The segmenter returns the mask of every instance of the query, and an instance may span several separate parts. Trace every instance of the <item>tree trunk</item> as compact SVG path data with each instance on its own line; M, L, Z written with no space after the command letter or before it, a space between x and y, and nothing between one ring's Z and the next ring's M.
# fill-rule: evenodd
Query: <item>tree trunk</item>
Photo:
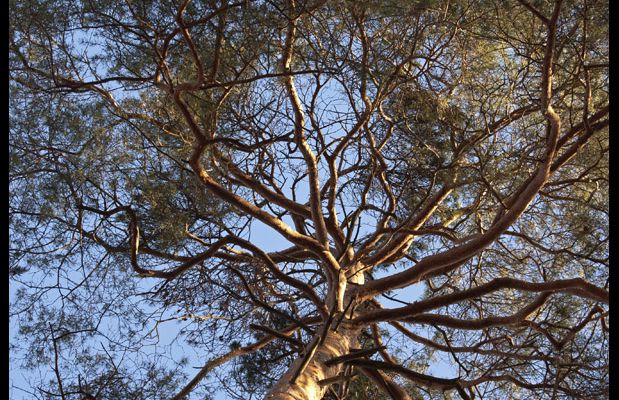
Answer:
M321 400L327 390L327 386L321 387L319 381L337 376L342 370L342 364L330 366L325 365L326 361L336 357L348 354L351 347L356 346L358 330L346 329L343 322L337 331L328 331L325 339L322 344L318 344L308 364L293 382L291 381L303 363L306 357L302 356L295 360L287 371L266 395L265 400ZM315 342L320 337L316 336L305 350L304 355L311 351Z

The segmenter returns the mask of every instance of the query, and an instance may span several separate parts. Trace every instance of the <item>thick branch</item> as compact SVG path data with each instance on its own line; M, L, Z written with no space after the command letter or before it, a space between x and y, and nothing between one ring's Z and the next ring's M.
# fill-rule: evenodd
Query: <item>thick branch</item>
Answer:
M384 309L365 312L356 318L355 322L366 324L381 321L402 320L427 311L470 299L475 299L487 294L503 289L513 289L532 292L570 292L570 289L579 289L579 294L592 300L607 303L609 302L609 293L602 289L580 278L536 283L510 278L497 278L485 284L473 288L419 301L408 306L392 309Z

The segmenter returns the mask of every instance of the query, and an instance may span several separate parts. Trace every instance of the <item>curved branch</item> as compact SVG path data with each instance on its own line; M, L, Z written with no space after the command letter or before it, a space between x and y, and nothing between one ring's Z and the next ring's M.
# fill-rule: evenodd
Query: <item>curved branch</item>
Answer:
M315 226L317 238L324 248L328 249L329 245L327 231L325 221L322 212L322 205L316 157L307 143L304 133L305 118L300 99L297 92L292 75L288 75L285 80L287 92L295 114L295 126L294 133L296 142L303 155L308 169L310 196L310 205L312 217ZM297 16L289 21L282 62L283 71L289 71L292 62L294 42L295 41ZM289 6L294 12L295 6L295 0L289 0Z
M545 304L546 300L550 297L552 293L547 292L539 295L536 299L514 314L507 316L496 316L470 320L463 320L440 314L420 314L402 320L412 323L418 323L435 324L448 327L467 330L479 330L491 327L517 324L521 322Z
M547 126L546 145L544 160L535 173L523 184L512 198L509 210L502 214L497 214L497 218L493 224L485 233L466 243L440 253L424 258L413 267L402 272L370 282L364 287L360 289L360 297L366 299L388 290L407 286L418 281L431 272L466 259L480 252L492 243L512 224L520 217L549 178L553 161L557 148L561 124L561 120L551 105L552 87L552 68L557 22L561 1L557 1L553 12L553 16L548 24L546 50L542 69L541 92L542 113L548 122Z
M538 283L509 278L497 278L485 284L469 289L418 301L407 306L397 308L368 311L360 315L354 321L358 323L371 323L380 321L403 320L424 312L466 300L478 298L484 295L503 289L513 289L531 292L543 292L547 293L562 292L574 293L573 289L579 289L575 294L597 301L605 303L609 303L609 293L605 290L594 285L580 278Z
M201 369L191 381L172 398L172 400L179 400L183 399L191 393L191 392L212 370L236 357L254 352L261 349L269 343L278 338L276 335L269 335L264 338L250 345L238 348L211 360L205 365ZM296 325L292 325L282 331L278 331L277 334L288 337L300 327ZM312 321L306 319L305 323L311 323Z

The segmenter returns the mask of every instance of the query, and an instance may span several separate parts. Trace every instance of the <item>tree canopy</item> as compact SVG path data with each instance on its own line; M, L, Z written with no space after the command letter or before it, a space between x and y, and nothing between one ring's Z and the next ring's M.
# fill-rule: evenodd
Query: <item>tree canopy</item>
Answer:
M149 399L214 398L217 394L240 399L403 399L608 398L609 263L608 258L608 3L595 0L452 0L448 1L254 0L26 0L9 2L9 229L12 339L11 358L28 380L15 385L14 394L43 399Z

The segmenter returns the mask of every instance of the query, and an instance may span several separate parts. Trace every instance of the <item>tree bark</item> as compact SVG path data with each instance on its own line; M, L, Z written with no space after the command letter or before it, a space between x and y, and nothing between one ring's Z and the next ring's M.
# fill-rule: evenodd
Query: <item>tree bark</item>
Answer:
M337 331L328 331L324 340L320 344L320 336L317 334L305 350L304 354L294 361L288 370L270 390L264 400L321 400L329 386L321 386L319 381L337 376L342 370L342 365L338 364L329 366L325 364L329 359L348 354L351 347L355 347L357 341L358 329L347 328L343 322ZM299 373L308 353L312 353L313 347L316 347L306 367ZM293 380L298 373L298 376Z

